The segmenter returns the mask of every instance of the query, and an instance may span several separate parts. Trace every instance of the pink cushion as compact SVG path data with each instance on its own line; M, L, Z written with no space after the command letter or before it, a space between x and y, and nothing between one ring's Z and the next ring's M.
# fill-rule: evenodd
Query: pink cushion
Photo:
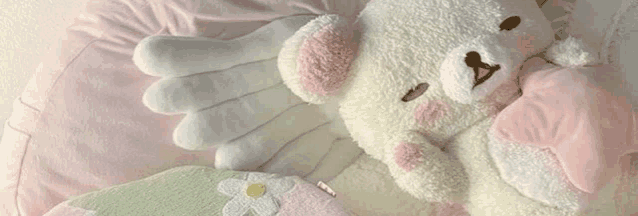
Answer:
M523 96L501 112L496 119L492 129L502 138L516 143L533 145L550 149L556 156L570 181L579 189L593 194L618 173L612 173L622 155L638 151L638 144L634 141L636 129L634 119L637 114L631 112L632 108L626 97L600 86L595 80L587 77L604 77L605 74L618 73L608 66L573 69L565 68L552 68L534 72L523 82Z
M213 165L214 148L203 152L184 151L172 144L172 131L183 116L166 116L153 113L142 104L142 96L146 88L159 79L145 75L138 70L131 60L134 47L141 39L155 34L205 36L228 39L247 34L275 18L295 14L308 14L335 13L346 17L354 15L365 6L360 1L320 0L284 0L280 1L260 0L216 0L200 1L178 0L157 1L141 0L105 0L101 1L90 1L86 9L66 31L65 35L44 60L24 91L14 103L14 112L8 121L0 145L0 163L7 165L0 170L0 175L7 177L0 179L0 215L41 215L49 209L72 196L143 178L167 169L182 165Z

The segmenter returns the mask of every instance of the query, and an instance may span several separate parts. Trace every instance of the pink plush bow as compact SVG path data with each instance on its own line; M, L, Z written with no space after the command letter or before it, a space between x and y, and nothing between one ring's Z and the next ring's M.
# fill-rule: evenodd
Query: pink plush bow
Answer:
M507 107L496 117L492 130L502 139L521 144L533 145L549 149L555 154L568 178L577 188L589 193L595 193L616 175L611 169L619 162L619 158L627 153L638 152L638 144L635 140L636 126L636 113L631 112L631 107L626 97L611 93L612 90L604 89L590 79L585 75L608 75L614 72L608 65L599 67L573 68L551 68L530 73L523 83L523 96Z

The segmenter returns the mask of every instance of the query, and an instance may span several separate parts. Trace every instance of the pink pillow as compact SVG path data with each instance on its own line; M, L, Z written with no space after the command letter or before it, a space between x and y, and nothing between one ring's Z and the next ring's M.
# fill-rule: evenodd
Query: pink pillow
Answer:
M141 0L105 0L89 2L85 12L67 30L66 34L40 66L22 94L14 103L14 112L6 124L4 134L0 143L0 163L7 165L0 170L0 175L7 177L0 180L0 215L41 215L57 204L73 196L146 177L171 168L183 165L214 165L214 149L202 152L185 151L175 146L172 141L172 132L183 116L169 116L153 113L142 104L142 96L146 88L159 79L145 75L138 70L131 60L134 47L143 38L154 34L204 36L228 39L246 34L279 17L297 14L312 14L333 13L348 17L353 16L365 6L361 1L321 0L214 0L200 1L178 0L157 1Z
M638 114L634 112L626 97L619 89L621 83L611 84L609 74L620 73L607 66L574 69L570 68L552 68L534 72L523 82L523 96L505 109L498 115L492 129L502 138L516 143L532 145L544 148L549 148L556 156L569 180L578 188L583 191L594 194L606 183L618 174L614 171L623 155L638 151L638 144L635 140L636 129L635 120ZM603 83L613 87L602 87Z

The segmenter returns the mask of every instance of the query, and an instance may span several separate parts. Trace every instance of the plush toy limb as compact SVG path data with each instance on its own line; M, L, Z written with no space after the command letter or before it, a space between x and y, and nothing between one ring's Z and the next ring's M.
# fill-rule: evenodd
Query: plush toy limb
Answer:
M171 78L164 78L154 83L148 88L144 94L143 101L146 106L155 112L167 114L190 112L194 112L201 109L220 105L229 100L234 99L272 87L283 82L278 72L276 59L271 59L250 64L241 65L230 69L216 72L206 73L191 76Z
M325 116L319 115L321 109L317 106L308 104L302 104L292 108L288 111L259 127L259 129L251 132L237 140L228 142L230 143L220 146L217 150L215 158L215 167L219 169L246 170L254 170L271 158L283 147L290 142L295 141L298 137L317 132L324 135L320 140L327 142L313 142L318 145L330 145L332 140L338 138L333 135L322 130L317 130L320 126L328 124L331 120ZM255 118L253 113L250 118ZM224 134L229 134L233 132L227 132ZM197 138L202 136L194 136ZM294 125L294 127L289 126Z
M421 135L412 132L407 136L407 140L397 143L391 147L385 160L393 177L395 178L398 186L415 197L430 202L463 202L469 187L469 181L461 163L437 147L433 146Z
M274 21L247 35L231 40L219 40L203 37L159 36L153 36L143 39L134 50L133 61L144 73L154 76L171 77L178 77L210 71L227 69L233 66L261 60L271 59L277 56L284 41L295 33L301 27L317 16L291 16Z

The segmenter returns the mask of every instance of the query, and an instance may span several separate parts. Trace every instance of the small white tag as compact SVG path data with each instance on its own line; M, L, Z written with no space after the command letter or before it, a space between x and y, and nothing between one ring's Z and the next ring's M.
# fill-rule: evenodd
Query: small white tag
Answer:
M323 182L321 181L320 180L317 184L318 187L330 195L334 197L336 197L336 192L335 192L327 185Z

